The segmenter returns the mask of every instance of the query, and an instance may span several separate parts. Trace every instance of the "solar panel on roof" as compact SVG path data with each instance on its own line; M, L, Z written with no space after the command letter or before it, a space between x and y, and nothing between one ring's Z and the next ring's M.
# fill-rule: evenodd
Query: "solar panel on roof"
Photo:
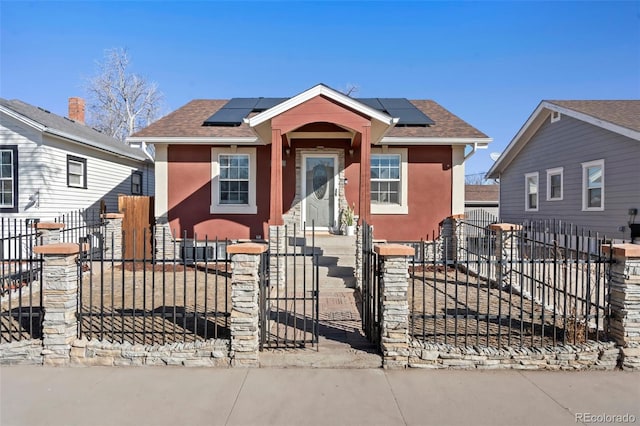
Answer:
M261 112L271 108L289 99L290 98L259 98L256 105L254 107L254 112Z
M205 121L202 125L209 126L237 126L242 125L243 119L253 112L262 112L271 108L285 101L290 98L232 98L219 110ZM370 107L385 113L393 117L399 118L398 126L428 126L436 123L432 120L405 98L362 98L356 100Z
M238 126L242 124L243 120L248 114L252 112L252 108L222 108L202 123L206 126Z
M379 98L360 98L356 100L372 108L376 109L380 111L384 111L384 108L378 99Z
M398 126L426 126L433 125L436 123L432 120L408 100L405 98L378 98L379 101L389 115L399 118Z
M245 109L249 108L250 109L254 108L258 101L258 98L231 98L223 107L223 109L229 109L238 108Z

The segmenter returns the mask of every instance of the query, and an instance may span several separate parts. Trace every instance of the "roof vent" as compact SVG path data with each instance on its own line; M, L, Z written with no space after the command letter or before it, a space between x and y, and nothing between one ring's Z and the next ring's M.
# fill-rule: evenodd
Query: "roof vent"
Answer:
M557 111L552 111L550 119L551 124L552 123L554 123L560 120L561 118L561 113Z

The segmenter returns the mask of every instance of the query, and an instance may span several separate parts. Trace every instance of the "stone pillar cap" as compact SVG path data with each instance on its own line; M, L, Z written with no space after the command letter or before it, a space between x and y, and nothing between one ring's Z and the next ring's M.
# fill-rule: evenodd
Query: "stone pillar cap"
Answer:
M415 255L415 249L409 246L400 244L380 244L374 246L374 249L377 254L381 256L411 256Z
M496 230L504 231L517 231L522 230L522 225L517 224L503 223L498 223L489 225L490 230L498 231Z
M609 253L610 249L613 251L613 255L630 258L640 257L640 245L636 244L623 244L603 245L602 247L603 253Z
M232 254L261 254L267 250L267 245L255 243L240 243L238 244L233 244L226 247L227 253Z
M36 254L53 255L71 255L78 254L81 250L84 251L88 250L89 246L85 243L81 244L69 243L58 243L54 244L51 244L33 247Z
M122 219L124 218L124 214L122 213L105 213L100 215L100 217L104 219Z
M58 229L62 229L66 226L62 223L50 222L41 222L33 224L33 227L36 229L53 230Z

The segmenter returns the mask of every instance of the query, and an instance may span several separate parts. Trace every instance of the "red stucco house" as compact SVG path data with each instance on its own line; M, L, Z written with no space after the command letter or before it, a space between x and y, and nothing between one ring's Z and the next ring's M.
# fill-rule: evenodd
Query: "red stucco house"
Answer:
M191 239L194 230L199 237L242 239L258 239L268 237L269 225L294 224L332 231L340 229L340 217L345 208L352 205L357 216L375 226L377 239L407 240L430 234L445 217L464 213L464 161L478 148L486 148L491 139L432 100L408 100L400 98L355 99L321 84L290 98L236 98L229 100L194 100L127 139L130 144L151 144L155 146L156 176L155 211L159 221L166 223L181 236L185 230Z

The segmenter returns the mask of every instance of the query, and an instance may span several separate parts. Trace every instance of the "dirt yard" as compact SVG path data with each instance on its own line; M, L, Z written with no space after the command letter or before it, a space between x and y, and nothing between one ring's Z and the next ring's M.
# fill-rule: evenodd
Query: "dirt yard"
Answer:
M570 318L564 321L559 314L542 306L512 290L503 290L490 286L486 281L451 268L445 272L444 268L429 266L423 271L420 267L410 272L409 297L409 307L412 314L410 321L410 332L416 337L427 342L469 346L475 345L496 347L509 346L542 346L562 343L566 335L567 344L584 342L587 338L585 326Z

